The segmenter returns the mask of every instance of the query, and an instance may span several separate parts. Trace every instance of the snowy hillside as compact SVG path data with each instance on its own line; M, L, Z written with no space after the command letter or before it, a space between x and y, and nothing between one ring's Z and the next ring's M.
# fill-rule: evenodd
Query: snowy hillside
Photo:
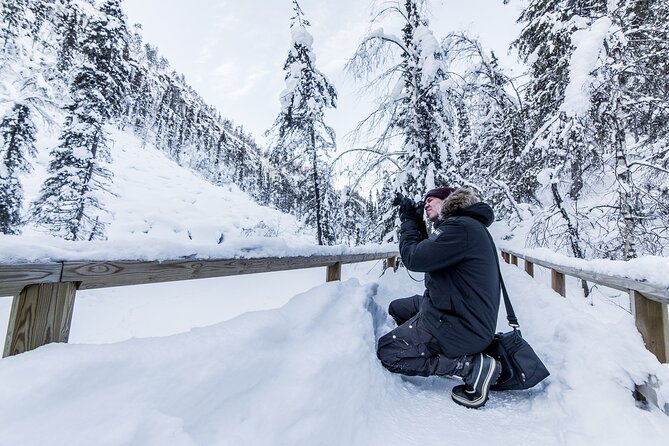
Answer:
M167 158L165 154L150 146L142 147L141 141L127 133L111 130L113 161L106 166L114 175L111 191L99 195L109 213L107 217L110 222L107 242L72 243L46 235L31 226L26 227L22 237L0 235L0 242L4 248L0 254L0 259L7 261L33 260L46 257L55 259L86 258L162 259L187 255L234 255L241 249L249 250L260 245L275 246L284 251L287 244L313 245L313 235L302 231L302 226L294 217L255 203L252 199L233 184L223 187L215 186ZM46 137L40 139L41 149L34 163L34 171L22 176L27 204L34 199L46 175L49 148L58 143ZM278 241L268 242L265 237L280 237Z
M170 336L130 340L107 345L55 344L0 361L0 444L43 445L95 444L100 445L433 445L451 444L540 445L664 445L669 437L669 419L658 410L637 408L632 397L633 385L652 373L669 382L669 370L646 351L629 315L599 298L592 307L580 298L564 299L511 265L503 268L523 331L543 357L552 374L546 382L529 391L494 393L485 408L474 412L453 404L448 393L458 379L403 377L387 372L375 358L375 340L391 326L384 309L391 299L421 291L421 283L411 281L403 270L378 277L380 270L361 265L344 273L356 277L340 283L322 284L296 296L281 308L243 314L226 322ZM155 295L153 301L160 313L178 318L176 298L161 302ZM102 299L88 305L102 318L118 301ZM115 337L115 327L103 326L98 341ZM276 282L288 286L298 278L297 271ZM209 289L224 299L224 281ZM180 304L189 303L189 296L182 296ZM183 319L192 319L190 312L183 312ZM97 329L90 320L87 330ZM498 325L504 330L503 314Z

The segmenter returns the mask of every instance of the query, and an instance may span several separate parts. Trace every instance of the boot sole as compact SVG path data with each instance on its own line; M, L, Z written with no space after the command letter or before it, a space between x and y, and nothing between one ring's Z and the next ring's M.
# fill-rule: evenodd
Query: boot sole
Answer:
M487 402L489 395L490 387L498 378L501 373L501 366L495 358L491 358L492 363L492 367L490 367L484 381L482 389L482 393L480 397L474 400L470 400L459 396L453 393L451 393L452 400L458 404L470 408L478 408L483 406Z

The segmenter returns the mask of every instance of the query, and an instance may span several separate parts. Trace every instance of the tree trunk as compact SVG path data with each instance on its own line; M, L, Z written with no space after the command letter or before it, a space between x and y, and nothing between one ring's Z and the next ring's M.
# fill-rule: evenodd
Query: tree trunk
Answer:
M632 192L633 186L631 178L631 173L628 166L627 160L625 138L625 133L617 124L616 133L616 177L618 185L618 191L620 206L620 214L623 225L621 229L621 233L623 240L623 252L624 260L628 260L636 257L635 239L633 229L634 229L635 219L632 204Z
M563 200L559 192L555 183L554 182L551 186L552 195L555 203L558 207L562 216L567 224L567 234L572 252L575 257L582 259L584 258L584 254L579 244L578 228L574 226L566 210L563 205ZM589 297L589 289L585 280L581 280L581 284L585 297Z
M315 140L315 132L313 126L310 127L310 147L312 154L312 172L314 188L315 210L316 218L317 240L319 245L323 245L323 236L322 225L323 221L322 210L322 205L320 195L320 190L317 160L317 154Z

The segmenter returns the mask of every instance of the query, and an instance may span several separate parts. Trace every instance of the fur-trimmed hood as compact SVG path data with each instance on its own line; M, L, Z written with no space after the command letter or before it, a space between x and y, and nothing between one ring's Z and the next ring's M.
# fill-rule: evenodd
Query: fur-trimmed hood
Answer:
M439 220L445 220L451 216L460 215L474 218L482 223L486 226L490 226L494 220L494 214L490 206L482 202L476 194L471 189L465 188L459 188L447 197L442 204L439 213Z

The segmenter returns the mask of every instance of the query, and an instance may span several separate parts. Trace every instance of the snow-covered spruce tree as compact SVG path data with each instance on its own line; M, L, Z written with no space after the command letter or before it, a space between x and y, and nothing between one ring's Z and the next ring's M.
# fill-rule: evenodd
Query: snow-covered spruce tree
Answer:
M331 210L328 205L333 191L329 169L328 152L335 147L335 134L333 129L325 124L324 115L326 109L336 107L336 91L323 73L315 67L316 58L312 48L313 37L307 30L309 24L296 0L293 0L294 15L291 21L292 45L284 65L286 88L281 94L281 110L274 123L272 130L275 140L270 156L271 162L276 166L294 167L302 185L296 190L303 191L301 214L305 216L307 224L315 225L318 245L335 243L330 218Z
M17 38L25 34L30 25L26 18L26 14L29 10L29 0L2 0L0 3L0 36L3 52L14 52L18 47Z
M30 107L18 102L4 117L0 123L0 182L0 232L7 234L16 234L20 232L21 222L20 212L23 201L23 190L17 173L30 171L31 167L27 159L27 155L34 155L36 151L35 146L36 129L31 117Z
M364 166L365 172L382 171L389 167L394 173L392 191L418 198L427 190L437 185L450 184L461 184L465 182L458 169L456 134L457 118L453 100L445 82L448 78L443 50L430 29L426 9L427 0L404 0L400 2L384 2L373 23L389 18L399 20L402 24L401 35L391 34L380 27L366 36L347 65L347 69L356 79L368 81L365 90L379 94L378 107L358 125L357 132L372 135L372 145L360 150L363 155L360 164ZM394 228L394 217L390 209L391 195L383 212L381 227Z
M376 219L375 213L369 211L371 203L366 200L350 187L345 187L338 195L334 195L337 199L336 205L333 208L333 227L338 241L351 245L360 245L371 241L370 226Z
M533 188L540 211L534 214L534 225L530 239L531 244L567 249L571 255L581 258L587 257L593 252L585 249L594 245L582 230L592 224L587 209L583 204L588 178L594 186L602 177L602 165L601 148L596 145L588 111L590 106L593 83L592 70L597 66L602 46L602 30L595 24L606 9L606 0L532 0L519 19L527 24L518 40L514 43L523 59L530 65L531 80L526 91L525 106L530 137L520 159L522 172L517 181L524 187Z
M578 2L532 2L531 6L543 5L542 15L535 17L537 30L549 30L534 47L526 46L524 56L538 62L543 51L552 54L557 42L566 38L551 40L552 32L562 33L569 37L570 47L565 52L566 60L553 62L555 67L566 66L564 75L546 65L536 72L543 80L533 79L527 103L529 108L539 109L545 106L547 98L559 98L550 106L530 116L535 132L524 153L527 178L539 178L544 187L537 187L537 197L550 198L552 204L535 216L534 243L560 247L567 245L575 256L629 259L640 254L660 254L666 252L669 218L667 178L667 122L669 110L666 76L669 71L668 22L667 2L624 1L583 1ZM562 19L560 23L550 22L550 17Z
M68 73L73 64L74 58L79 46L79 35L82 31L84 14L80 9L78 4L70 0L68 0L59 11L59 15L57 23L57 30L60 37L60 42L57 49L57 69L64 75Z
M523 168L519 161L521 152L527 141L526 123L521 98L515 85L499 66L494 53L486 54L479 41L464 34L454 33L447 36L442 43L451 66L460 66L463 72L451 85L451 89L457 92L458 101L456 107L458 114L459 127L458 142L462 152L460 170L470 186L476 189L494 208L498 216L520 215L518 204L531 198L533 186L515 180L521 176Z
M528 114L528 123L532 126L529 132L534 133L548 121L554 118L555 111L559 109L564 99L565 90L569 81L569 67L574 46L572 36L575 31L586 28L605 12L607 0L532 0L522 12L518 21L525 24L520 36L513 44L524 61L529 64L531 80L526 89L526 110Z
M31 210L32 219L54 234L69 240L90 240L104 237L104 208L100 200L101 192L108 190L112 174L100 164L111 159L104 126L117 116L123 108L128 72L127 31L119 0L108 0L102 4L98 14L90 18L81 36L81 53L84 57L82 64L77 70L70 87L71 104L66 107L67 114L60 138L60 145L51 151L51 160L48 167L48 175Z

